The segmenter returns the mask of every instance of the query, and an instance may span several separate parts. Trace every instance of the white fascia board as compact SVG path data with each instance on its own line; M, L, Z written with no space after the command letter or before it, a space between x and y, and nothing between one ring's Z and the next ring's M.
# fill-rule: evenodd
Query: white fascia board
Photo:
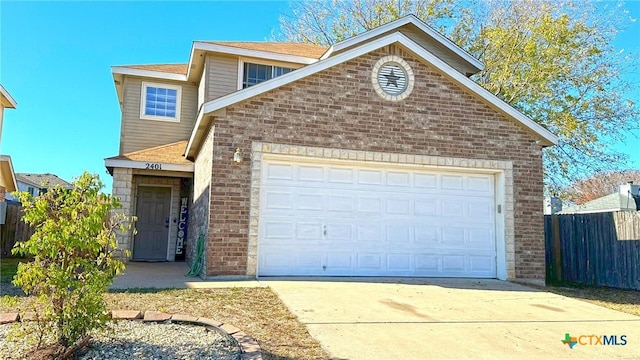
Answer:
M308 65L319 61L318 59L306 57L282 54L263 51L245 49L229 46L199 42L194 42L194 50L197 49L205 51L235 55L240 56L257 58L278 61L303 64Z
M148 164L160 164L162 169L152 169L150 170L163 171L194 172L194 164L176 164L157 162L151 162L116 159L105 159L105 167L110 167L138 169L149 169Z
M153 71L137 69L119 66L112 66L112 74L119 74L136 76L168 80L183 81L187 81L187 76L185 75Z
M190 152L196 137L199 128L204 117L204 104L200 109L197 116L196 122L193 129L190 137L185 151L185 155L186 157L190 157L191 156Z
M15 100L4 87L0 84L0 94L8 101L10 105L9 108L13 108L14 110L17 106L17 102Z
M191 73L191 68L194 60L196 48L196 42L193 42L192 45L189 58L187 71L186 78L188 79Z
M488 103L494 106L501 112L519 122L547 141L547 145L557 144L558 139L555 135L468 78L434 55L399 32L395 32L334 56L256 85L227 95L211 101L204 103L201 109L204 115L223 108L311 75L352 59L393 43L399 43L425 61L439 70L446 76L480 97ZM188 156L194 138L198 129L199 121L194 128L187 151Z
M323 60L329 57L333 53L334 49L334 45L331 45L327 50L320 58L320 60Z
M339 51L356 45L369 39L374 38L384 33L408 24L413 24L429 36L465 60L480 71L484 69L484 64L440 33L423 22L413 15L409 15L371 30L365 32L335 44L324 54L322 58L326 58L332 54L328 51Z

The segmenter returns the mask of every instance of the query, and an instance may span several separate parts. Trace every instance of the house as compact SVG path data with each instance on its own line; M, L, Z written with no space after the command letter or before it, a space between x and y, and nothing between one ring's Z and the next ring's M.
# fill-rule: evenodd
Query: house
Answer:
M0 155L0 229L4 225L6 220L7 204L6 200L8 193L17 190L17 185L13 165L10 155ZM4 87L0 83L0 146L4 117L4 109L17 109L17 103L15 100ZM0 244L5 244L2 240L0 235Z
M625 184L620 185L618 192L601 197L587 202L580 205L570 206L558 213L560 214L590 213L624 211L640 211L640 185L630 182Z
M556 143L558 138L469 79L484 66L457 45L411 15L325 48L307 44L193 41L187 64L170 64L113 66L112 72L122 116L119 154L104 161L113 178L113 194L121 198L124 213L137 216L137 234L121 234L118 246L132 250L132 260L171 261L185 257L188 263L196 257L196 238L204 236L204 264L201 276L418 276L495 278L545 282L545 257L542 206L542 148Z
M16 190L17 186L12 162L10 156L6 155L0 155L0 202L4 202L5 196L8 193ZM17 103L4 87L0 83L0 146L1 144L1 139L4 117L4 109L16 109ZM0 219L2 222L4 218L4 213L0 211L1 214Z
M27 192L33 196L37 196L58 185L66 189L72 189L72 184L51 173L38 174L34 173L17 173L16 178L18 191ZM18 200L14 197L10 195L7 197L13 200Z

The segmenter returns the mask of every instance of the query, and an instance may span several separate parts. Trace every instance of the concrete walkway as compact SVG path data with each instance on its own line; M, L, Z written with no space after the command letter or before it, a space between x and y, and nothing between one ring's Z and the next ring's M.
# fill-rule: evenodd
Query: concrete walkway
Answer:
M198 277L193 278L184 276L189 272L189 268L185 262L161 262L157 263L141 262L128 262L124 273L115 278L114 282L110 289L154 288L160 289L177 288L217 288L240 287L263 287L267 286L255 280L235 280L231 279L203 280Z
M441 279L319 279L311 281L283 279L261 279L262 283L269 285L308 329L311 335L319 341L335 359L591 359L640 359L640 318L584 302L519 285L495 280ZM562 342L567 332L572 337L596 335L615 335L619 344L623 334L626 338L626 346L578 345L571 349ZM588 343L590 337L581 337L582 343ZM592 343L598 342L593 336Z

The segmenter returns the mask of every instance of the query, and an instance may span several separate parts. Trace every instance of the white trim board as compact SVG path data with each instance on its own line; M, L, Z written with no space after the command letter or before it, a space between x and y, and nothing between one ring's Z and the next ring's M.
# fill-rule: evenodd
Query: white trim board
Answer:
M112 66L112 74L118 74L136 76L153 78L169 80L180 81L187 81L187 76L185 75L170 73L156 71L137 69L131 68L124 66Z
M476 94L487 104L527 128L541 139L543 145L557 145L558 139L555 135L474 82L454 69L449 65L432 54L400 32L395 32L385 36L321 61L253 86L204 103L201 108L203 116L210 113L306 77L391 44L398 43L435 68L442 74L459 85ZM202 116L198 119L193 130L185 153L186 157L193 157L197 149L193 148L195 138L199 131L204 131L205 126L202 130L200 122L206 117Z
M11 108L15 109L17 107L17 103L15 100L4 87L0 84L0 93L8 102L10 106L7 106L7 108Z
M138 169L147 169L161 172L166 171L194 172L194 164L176 164L157 162L151 162L116 159L105 159L105 166L110 167ZM146 164L161 164L161 169L148 168Z

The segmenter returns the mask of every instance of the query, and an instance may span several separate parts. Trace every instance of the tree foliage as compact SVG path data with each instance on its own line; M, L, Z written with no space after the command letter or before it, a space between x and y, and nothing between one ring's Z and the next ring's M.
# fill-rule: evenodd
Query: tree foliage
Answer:
M624 168L624 156L608 145L622 139L637 128L640 109L628 96L636 85L624 79L623 75L637 66L633 57L614 48L613 41L627 22L632 20L619 4L544 0L509 1L505 0L479 1L424 0L420 1L386 0L320 1L291 2L291 15L281 17L279 38L283 39L321 44L331 44L409 14L414 14L423 21L442 32L485 64L485 69L471 78L480 85L524 113L559 137L559 145L544 149L546 191L556 193L578 179L593 173Z
M619 185L632 181L636 184L640 184L640 170L630 170L628 171L615 171L603 173L598 173L588 178L580 180L575 183L566 190L568 200L576 204L580 205L587 202L619 191Z
M106 308L102 294L112 282L114 277L124 269L124 264L114 256L116 231L126 231L131 222L123 215L111 211L121 207L118 199L100 192L102 185L97 175L85 173L74 182L71 191L58 186L35 198L25 191L17 194L24 208L23 221L35 228L35 232L27 241L16 244L13 253L34 257L33 261L20 264L13 284L21 287L29 295L35 295L43 306L38 318L54 325L43 329L51 332L63 349L73 346L78 341L87 337L92 330L104 327L107 321Z

